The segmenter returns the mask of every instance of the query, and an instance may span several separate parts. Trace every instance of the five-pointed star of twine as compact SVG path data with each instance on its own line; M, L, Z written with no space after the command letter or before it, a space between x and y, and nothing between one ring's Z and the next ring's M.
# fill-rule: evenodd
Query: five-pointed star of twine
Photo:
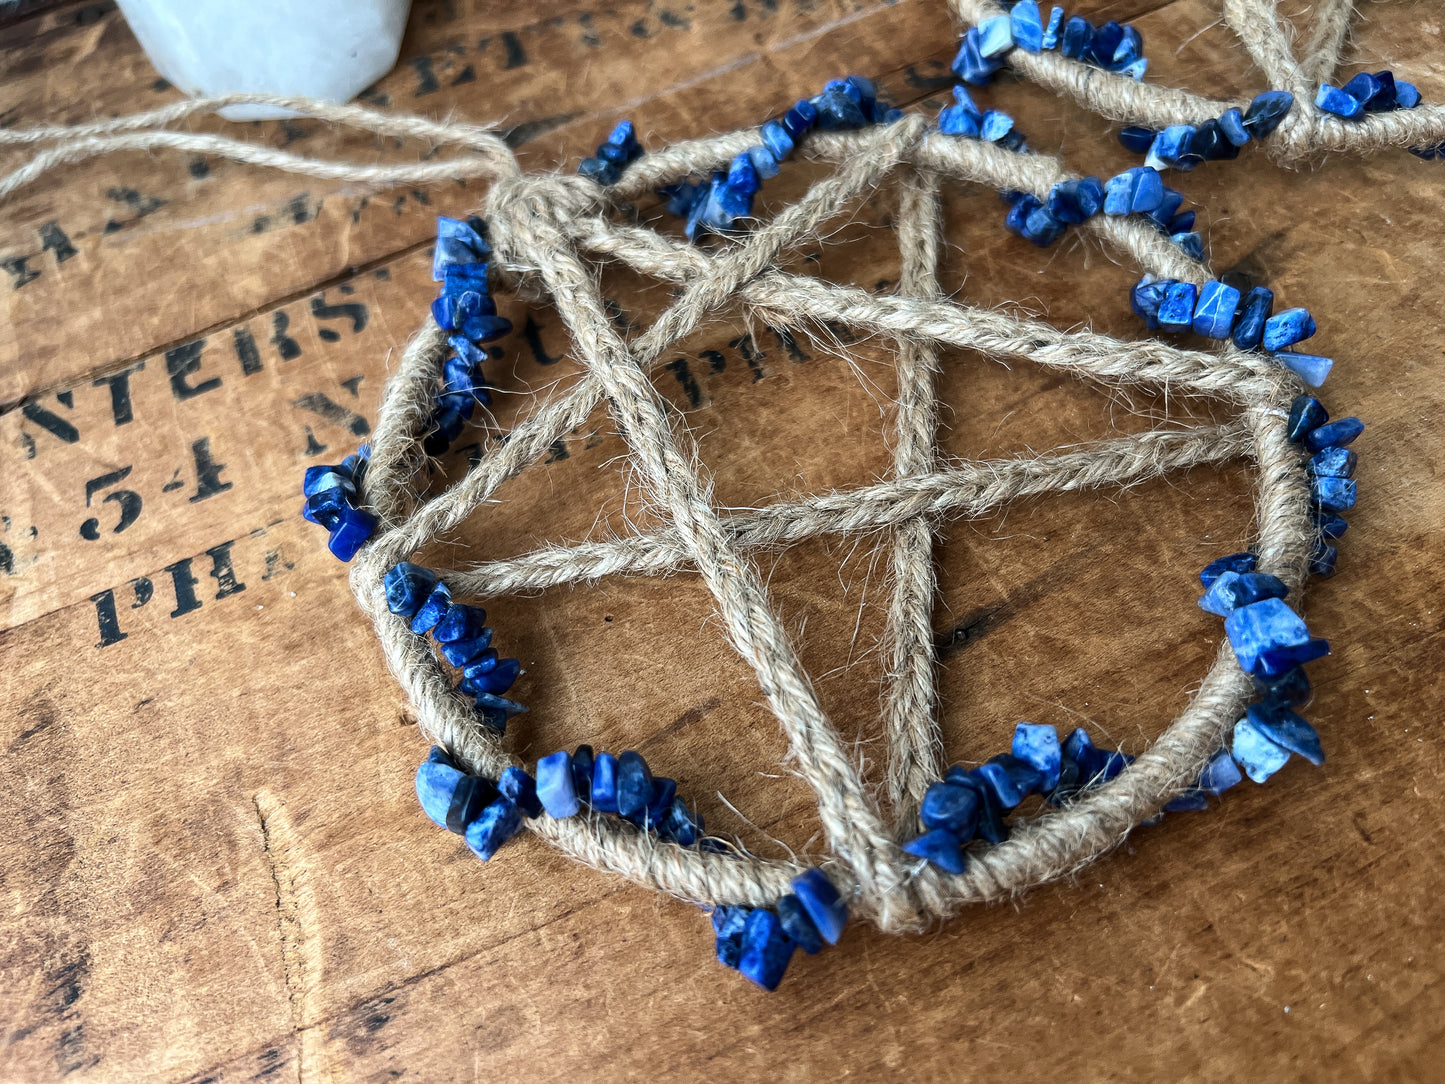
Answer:
M1291 91L1296 104L1264 143L1267 153L1284 166L1330 151L1366 153L1388 147L1435 147L1445 142L1445 105L1424 105L1345 120L1313 105L1318 88L1336 75L1356 8L1353 0L1317 0L1308 33L1299 35L1304 50L1297 55L1289 24L1280 15L1275 0L1222 0L1222 16L1266 78L1270 89ZM1057 50L1033 53L1017 48L1007 55L1008 64L1032 82L1075 99L1081 106L1112 121L1159 130L1170 125L1197 124L1213 119L1238 103L1212 99L1172 87L1144 82L1067 57ZM1008 13L994 0L950 0L950 8L965 26Z
M1257 460L1259 565L1299 589L1313 535L1304 470L1285 434L1285 406L1299 387L1277 362L1225 345L1214 354L1054 327L941 299L935 275L940 239L938 186L942 178L1040 194L1067 177L1055 160L940 134L921 116L883 128L812 136L803 151L837 168L743 240L707 251L614 219L608 210L689 175L706 175L755 141L750 131L677 145L643 157L607 190L581 177L505 175L494 184L485 209L496 261L550 296L586 369L577 383L543 401L441 494L419 501L410 487L446 342L430 320L409 347L383 396L364 493L386 528L358 556L351 583L427 733L477 773L494 777L514 760L477 718L425 641L386 608L380 579L391 566L451 529L605 401L653 503L668 519L664 530L536 552L441 575L456 595L485 597L615 574L650 574L689 566L713 593L731 643L752 667L788 741L792 763L816 796L831 873L859 912L886 929L914 928L969 901L997 898L1074 870L1109 847L1195 777L1239 714L1251 687L1225 643L1190 706L1148 751L1109 785L1016 829L1011 840L976 856L960 877L923 868L898 849L926 788L942 771L931 633L933 532L939 519L982 512L1019 497L1142 480L1175 469L1247 455ZM891 480L725 516L711 501L711 480L684 422L671 415L648 377L670 346L731 301L773 326L834 325L896 341L900 391ZM819 703L747 551L823 533L891 530L894 583L887 633L890 691L884 713L889 818ZM941 346L1030 361L1115 386L1142 386L1216 398L1237 416L1227 424L1156 430L1033 458L938 465L934 352ZM799 868L791 862L684 848L649 836L616 818L541 818L531 829L580 860L692 901L763 906L777 900ZM884 182L898 184L902 275L897 294L883 295L780 271L777 257ZM677 299L653 324L626 341L605 309L593 262L615 261L674 285ZM1084 227L1155 275L1201 283L1208 275L1145 222L1098 216Z

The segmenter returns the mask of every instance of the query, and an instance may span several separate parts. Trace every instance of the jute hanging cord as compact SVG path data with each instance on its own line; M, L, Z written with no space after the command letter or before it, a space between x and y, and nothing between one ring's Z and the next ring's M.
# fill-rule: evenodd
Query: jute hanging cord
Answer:
M798 152L833 168L800 199L742 236L698 247L631 223L623 209L661 187L718 170L759 141L757 129L688 142L646 154L606 187L580 176L522 174L506 142L485 128L389 116L358 107L235 96L194 102L80 128L0 132L0 142L54 144L0 182L0 196L65 162L122 149L182 148L308 174L382 185L465 178L490 182L481 206L502 283L550 298L585 374L568 390L549 393L455 482L433 494L418 482L447 335L429 318L405 349L383 394L360 498L381 525L353 562L350 584L426 734L471 773L492 779L516 764L501 736L483 725L423 636L389 610L382 582L389 569L458 526L604 402L665 527L619 539L566 546L439 573L457 596L491 596L610 576L695 571L713 596L727 637L754 673L788 743L788 763L815 794L825 848L821 863L852 909L886 931L916 930L966 904L1001 899L1080 869L1194 783L1242 714L1252 684L1225 642L1186 710L1119 776L1049 813L1015 823L1011 839L971 854L966 872L951 876L903 851L924 793L944 767L930 624L935 592L931 550L941 521L986 513L1022 498L1143 482L1173 470L1245 457L1255 462L1257 569L1282 579L1297 607L1316 533L1304 463L1285 426L1297 380L1273 359L1224 344L1215 353L1179 348L1157 340L1127 341L944 300L936 276L941 238L939 186L965 183L1045 197L1070 176L1054 158L948 136L916 114L858 131L813 134ZM843 327L895 343L901 391L891 430L892 475L875 485L799 498L746 514L724 514L686 421L667 409L650 376L673 344L730 305L774 327ZM890 685L878 731L884 739L884 779L871 781L824 712L753 560L752 551L831 533L886 532L893 574L885 650ZM1027 459L947 462L938 450L935 376L943 348L972 350L1001 362L1028 361L1109 387L1137 387L1211 399L1233 419L1218 425L1165 428ZM804 865L668 842L615 817L543 815L525 822L534 834L588 865L705 905L772 906ZM454 157L420 164L369 166L306 158L221 137L162 130L185 115L243 101L279 104L338 125L428 140ZM896 192L902 271L898 292L886 296L786 272L780 260L861 198L888 186ZM1199 286L1209 272L1144 221L1098 215L1079 228L1153 276ZM673 285L676 300L649 326L626 339L608 315L597 281L608 262Z

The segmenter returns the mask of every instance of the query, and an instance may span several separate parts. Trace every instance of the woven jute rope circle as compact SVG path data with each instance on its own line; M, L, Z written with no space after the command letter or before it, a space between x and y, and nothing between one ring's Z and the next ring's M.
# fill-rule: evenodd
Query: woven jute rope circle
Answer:
M719 168L759 138L755 129L679 145L644 156L607 189L580 177L500 173L482 207L496 262L514 284L546 295L569 333L583 379L541 401L458 480L431 496L414 488L447 339L430 319L406 349L384 394L362 495L383 526L354 562L351 584L425 733L474 773L494 777L514 762L502 738L482 725L424 639L387 609L381 579L389 568L455 528L604 401L628 447L630 464L668 524L655 532L533 553L442 575L457 597L485 597L616 574L695 570L712 593L730 642L753 669L788 742L790 763L816 796L829 873L858 913L889 931L916 929L971 902L998 899L1073 872L1105 851L1194 780L1241 713L1252 687L1225 644L1185 712L1113 782L1017 827L1008 842L978 853L962 876L945 875L901 852L899 841L913 826L924 789L943 771L929 619L933 602L932 536L939 519L976 513L1024 496L1135 480L1246 454L1256 462L1258 566L1300 590L1313 537L1305 470L1285 434L1285 407L1299 386L1275 361L1226 346L1212 355L1151 340L1128 342L942 300L935 276L940 244L939 184L959 182L1044 195L1067 175L1055 160L941 135L923 117L912 117L860 132L819 134L805 143L804 153L833 167L807 194L740 239L705 250L627 222L618 209L658 187ZM684 422L666 408L649 375L673 344L730 304L776 327L827 323L896 342L900 390L892 478L875 486L787 502L746 515L724 516L711 499L712 479ZM824 713L747 551L824 533L891 530L894 594L888 621L885 784L875 790ZM1157 430L1070 452L992 464L938 465L933 378L939 347L967 348L998 359L1025 359L1109 385L1151 387L1218 400L1235 418L1223 425ZM542 816L527 823L536 834L580 861L690 901L768 906L801 869L795 862L678 846L614 818ZM849 203L888 184L896 187L903 271L898 292L885 296L782 271L779 256L818 232ZM673 285L676 299L650 326L625 339L608 313L598 286L600 264L610 261ZM1100 217L1083 227L1154 275L1201 283L1208 274L1145 224Z

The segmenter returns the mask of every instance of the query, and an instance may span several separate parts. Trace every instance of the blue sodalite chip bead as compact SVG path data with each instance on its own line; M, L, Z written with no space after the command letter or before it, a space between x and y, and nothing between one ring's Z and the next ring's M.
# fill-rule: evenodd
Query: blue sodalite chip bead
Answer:
M1201 288L1192 321L1192 328L1198 334L1218 339L1229 338L1234 316L1241 297L1240 291L1219 281L1209 281Z
M469 849L484 861L489 860L503 844L520 830L522 819L520 809L506 797L500 797L488 804L475 819L465 828L465 840Z
M626 751L618 758L617 787L618 813L629 821L640 824L645 820L653 795L653 778L645 759L636 751Z
M581 809L571 768L571 757L564 749L539 759L536 775L536 790L538 799L549 816L556 818L575 816Z
M1244 114L1243 123L1247 132L1256 140L1264 139L1274 131L1293 106L1295 97L1288 91L1267 91L1255 97Z
M1293 308L1277 313L1265 322L1262 343L1265 350L1273 352L1313 336L1316 330L1316 325L1310 313L1302 308Z
M415 616L438 582L436 574L427 568L408 562L400 562L387 571L383 579L383 584L389 612L409 620Z
M437 582L426 599L416 612L411 621L411 631L419 635L429 632L442 620L450 607L450 590L444 582Z
M942 828L930 830L915 838L904 843L902 849L907 853L926 860L945 872L952 874L961 874L966 870L967 860L961 847L959 836Z
M341 511L339 520L332 529L328 542L328 547L334 556L345 563L351 561L363 545L375 531L378 522L370 512L346 504Z
M1319 452L1328 447L1345 446L1351 443L1363 433L1365 427L1363 422L1354 417L1348 417L1316 426L1304 435L1303 442L1311 452Z
M721 906L713 909L711 919L716 936L716 952L719 962L732 969L738 969L741 960L743 949L743 938L750 912L748 908L732 906Z
M469 825L496 794L484 780L466 774L449 764L429 759L418 767L415 780L416 791L422 808L433 822L455 833L464 833Z
M977 827L982 799L978 790L974 787L947 781L940 781L931 785L926 792L920 808L920 819L926 828L947 830L962 840L972 839Z
M1316 766L1324 764L1325 756L1315 728L1286 705L1258 702L1248 706L1247 717L1252 725L1265 737L1287 751L1303 757Z
M1316 95L1315 104L1318 108L1346 119L1357 119L1365 113L1362 103L1342 89L1323 84Z
M537 795L535 780L524 770L515 766L508 766L498 778L497 789L500 794L514 803L526 817L533 818L540 815L543 808Z
M1280 598L1269 598L1235 609L1226 618L1226 632L1241 667L1246 673L1273 676L1328 653L1328 643L1312 638L1306 625Z
M1263 783L1285 765L1290 754L1260 732L1247 716L1237 722L1233 731L1231 749L1233 758L1250 778L1257 783Z
M1314 430L1328 422L1328 413L1318 399L1303 394L1292 401L1286 425L1286 436L1291 442L1300 443Z
M794 878L791 884L794 894L821 936L831 944L836 944L840 938L847 921L848 911L831 880L820 870L813 868Z
M1062 752L1056 729L1051 726L1021 722L1016 727L1012 741L1012 754L1032 766L1041 776L1040 788L1044 791L1051 791L1058 786L1062 767Z
M766 909L755 909L747 917L741 940L741 953L737 967L742 974L762 988L770 991L775 990L781 981L796 947L794 943L784 932L778 917Z
M799 947L807 954L814 955L822 950L825 943L816 926L797 897L792 894L786 894L777 901L775 908L783 932Z
M1200 574L1200 580L1203 587L1210 588L1219 577L1226 572L1243 573L1255 571L1257 560L1255 553L1242 552L1221 557L1207 564Z
M602 813L618 813L618 758L611 753L603 752L596 755L593 765L589 802L593 809Z

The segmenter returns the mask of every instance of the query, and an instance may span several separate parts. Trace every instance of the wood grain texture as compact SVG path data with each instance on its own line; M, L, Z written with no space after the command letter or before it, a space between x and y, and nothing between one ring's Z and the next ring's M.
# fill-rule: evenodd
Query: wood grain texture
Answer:
M1442 800L1441 404L1440 166L1393 154L1285 174L1251 153L1178 180L1201 219L1216 270L1245 269L1319 317L1318 350L1338 358L1327 404L1363 416L1361 500L1336 578L1306 596L1307 617L1336 653L1311 670L1329 763L1240 788L1208 814L1170 817L1079 877L909 939L851 927L837 950L796 960L781 990L766 996L712 961L711 929L697 910L577 867L528 838L484 866L417 812L410 779L424 747L319 531L299 518L298 476L366 438L385 378L432 295L426 242L435 214L472 207L476 189L364 192L214 161L125 155L60 170L0 208L0 815L1 1080L182 1081L536 1078L789 1079L1436 1079L1445 1049L1445 864L1432 831ZM1119 493L1035 501L946 529L937 614L948 755L967 763L1000 751L1018 718L1091 729L1138 750L1182 707L1220 638L1219 622L1194 608L1196 569L1246 538L1251 508L1246 469L1191 472ZM418 2L399 66L367 96L397 109L507 124L529 167L574 162L627 114L650 144L754 122L848 69L874 73L891 99L936 110L954 35L939 4L850 0L581 5ZM694 576L682 573L487 601L505 649L527 665L514 748L529 760L565 744L639 749L699 802L713 829L772 855L819 846L809 794L781 762L785 744ZM739 507L881 477L893 377L888 344L790 341L727 312L679 346L657 384L697 432L723 503ZM886 542L828 538L757 557L832 718L866 755L878 742ZM109 5L57 4L0 22L0 124L19 125L117 114L172 100ZM1209 407L1103 389L956 351L942 358L948 454L996 456L1092 439ZM995 193L951 188L945 290L1130 337L1141 333L1123 301L1132 273L1073 237L1043 253L1005 234ZM488 559L651 521L601 412L426 557ZM1082 6L1137 22L1150 45L1151 77L1219 95L1252 91L1258 79L1206 0ZM981 96L1013 114L1033 145L1105 176L1131 164L1104 123L1027 86L1004 80ZM503 299L518 329L494 373L502 428L542 389L576 378L564 333L546 306ZM1433 7L1367 5L1352 60L1408 73L1429 100L1445 100ZM851 210L798 267L880 289L897 278L890 189ZM244 136L318 155L403 159L422 153L301 123L245 125ZM668 292L620 274L604 282L623 320L643 325ZM767 185L773 207L807 186L802 166Z

